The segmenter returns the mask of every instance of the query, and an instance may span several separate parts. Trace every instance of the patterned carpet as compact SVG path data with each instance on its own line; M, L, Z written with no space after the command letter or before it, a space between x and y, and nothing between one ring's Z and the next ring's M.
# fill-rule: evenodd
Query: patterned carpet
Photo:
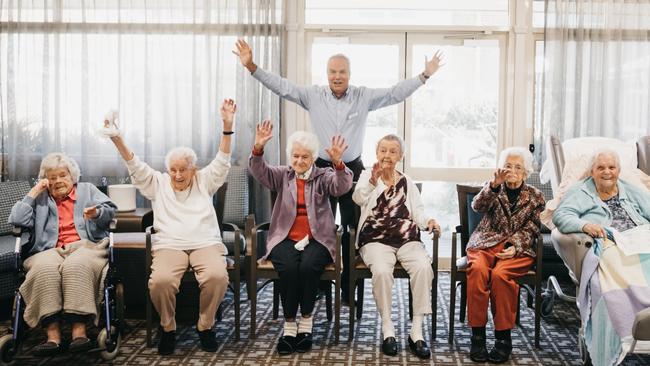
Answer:
M247 340L250 313L248 303L242 302L242 341L234 342L234 328L231 299L224 312L224 319L214 326L222 347L214 354L202 352L198 346L198 338L193 326L185 324L179 329L177 349L173 356L159 357L155 348L147 348L144 342L145 336L144 321L128 320L120 353L112 364L134 365L349 365L393 365L424 364L409 352L406 342L409 330L405 320L408 315L408 290L406 280L395 280L393 317L401 351L396 357L385 357L380 350L380 321L377 315L369 283L366 287L364 316L357 325L356 335L353 343L348 345L347 308L343 308L342 318L341 343L334 346L333 322L329 324L325 318L324 301L318 302L314 324L314 349L310 353L279 357L275 351L275 344L281 332L282 321L272 319L272 288L265 288L259 297L258 316L258 339L254 341ZM510 365L580 365L577 338L579 324L578 313L573 304L557 302L552 317L542 320L541 349L533 349L534 314L530 309L522 307L521 325L513 330L513 355ZM474 364L468 359L470 329L456 320L456 342L452 345L447 344L449 281L448 273L441 273L438 293L437 338L432 347L433 355L430 365L455 365ZM98 353L91 353L78 355L66 354L51 358L35 358L29 350L44 339L43 331L32 332L21 353L15 360L17 365L62 365L111 364L102 360ZM625 361L626 365L650 365L650 355L629 355ZM5 321L1 327L2 334L7 333L8 325ZM492 330L488 329L488 342L492 343ZM430 323L426 322L424 333L428 335Z

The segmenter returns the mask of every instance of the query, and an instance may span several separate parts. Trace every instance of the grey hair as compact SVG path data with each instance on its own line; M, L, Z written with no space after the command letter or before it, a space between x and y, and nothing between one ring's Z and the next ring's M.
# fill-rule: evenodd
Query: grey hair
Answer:
M69 172L72 178L74 184L78 183L80 175L81 175L79 167L75 160L71 158L65 154L61 152L54 152L45 156L41 162L38 177L42 179L46 178L46 175L49 170L60 168L66 168Z
M329 57L327 64L328 66L329 64L329 62L334 59L343 59L347 62L348 68L348 73L350 72L350 68L351 64L350 60L346 55L341 53L337 53Z
M510 147L503 150L500 154L498 163L498 167L503 168L505 164L508 157L513 156L521 157L524 163L524 167L526 176L527 178L533 171L533 156L529 150L525 148L521 147Z
M172 160L181 159L185 159L188 164L188 168L191 168L195 166L197 161L197 156L193 149L186 147L176 147L171 150L166 154L165 159L165 167L169 171Z
M595 165L596 161L599 156L604 155L610 156L614 158L619 171L621 167L620 158L617 152L613 150L606 148L601 148L603 149L598 149L593 155L590 162L589 167L589 171L591 171Z
M383 141L397 141L400 149L400 156L404 156L404 142L402 138L401 137L394 134L388 134L381 138L377 143L376 147L376 151L377 151L382 140Z
M286 147L287 161L291 161L292 154L294 145L296 144L310 151L312 158L316 159L319 149L320 145L317 137L312 133L304 131L297 131L289 136Z

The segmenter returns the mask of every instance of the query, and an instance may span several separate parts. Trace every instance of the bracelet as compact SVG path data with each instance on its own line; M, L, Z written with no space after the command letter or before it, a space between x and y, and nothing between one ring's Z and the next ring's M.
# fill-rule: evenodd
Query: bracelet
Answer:
M234 131L223 131L223 135L230 135L234 134Z
M423 72L422 71L421 75L425 80L431 77L429 76L431 75L428 76Z

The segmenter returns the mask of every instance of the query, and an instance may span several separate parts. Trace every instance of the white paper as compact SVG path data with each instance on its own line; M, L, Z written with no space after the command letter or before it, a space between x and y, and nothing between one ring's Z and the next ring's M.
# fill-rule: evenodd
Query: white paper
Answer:
M626 256L641 254L650 254L650 224L644 224L622 232L612 229L613 236L617 246L621 249Z

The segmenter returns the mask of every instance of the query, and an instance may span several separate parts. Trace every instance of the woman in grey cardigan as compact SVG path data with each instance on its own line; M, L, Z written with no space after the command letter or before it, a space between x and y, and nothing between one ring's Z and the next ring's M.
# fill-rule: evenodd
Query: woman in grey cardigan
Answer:
M341 157L346 148L344 140L339 136L332 138L332 146L325 150L333 164L333 168L319 168L313 165L318 152L318 141L315 135L302 131L296 132L289 137L287 147L289 166L268 166L263 157L263 148L272 136L272 126L269 120L257 125L255 144L249 162L249 171L262 185L277 193L277 198L273 209L265 257L269 258L279 274L279 285L285 321L283 336L278 341L277 350L279 354L290 354L294 352L308 352L312 345L312 313L317 295L320 278L326 265L334 260L336 247L334 218L329 203L329 195L337 197L349 191L352 185L352 174L342 161ZM301 321L296 325L296 316L299 305L301 313Z
M35 354L43 356L55 355L61 351L61 321L66 320L72 326L72 341L69 347L70 352L82 352L93 346L86 334L86 321L97 318L101 279L107 263L108 226L116 211L116 206L92 184L78 182L80 171L75 161L62 153L51 153L45 157L41 163L38 182L23 199L14 205L8 220L11 224L31 229L33 244L23 265L27 275L19 290L26 303L24 321L33 328L40 323L47 331L47 340L35 348Z

